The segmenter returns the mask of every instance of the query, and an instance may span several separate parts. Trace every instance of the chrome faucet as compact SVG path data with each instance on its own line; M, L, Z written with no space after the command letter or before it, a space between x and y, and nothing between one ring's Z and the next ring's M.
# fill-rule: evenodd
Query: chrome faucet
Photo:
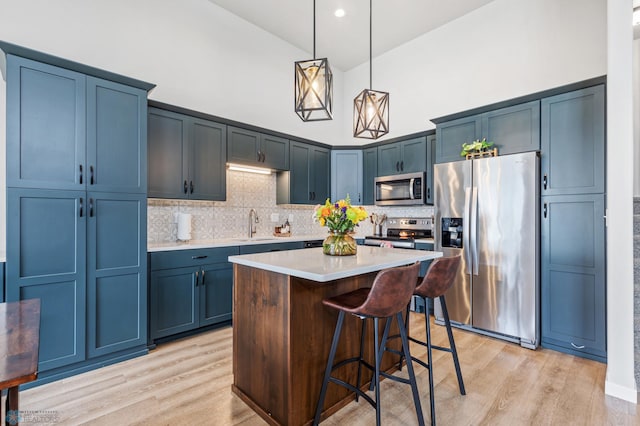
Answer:
M256 231L255 223L259 223L259 219L256 210L252 208L249 213L248 232L248 238L252 238Z

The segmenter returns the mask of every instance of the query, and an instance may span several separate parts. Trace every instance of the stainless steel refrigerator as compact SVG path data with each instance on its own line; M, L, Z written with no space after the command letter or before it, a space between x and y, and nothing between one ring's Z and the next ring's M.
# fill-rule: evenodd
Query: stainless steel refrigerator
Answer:
M434 165L435 205L435 221L434 225L436 250L444 252L445 256L462 255L461 267L455 283L445 295L450 320L457 326L519 343L523 346L534 349L539 345L539 159L537 151L517 154L439 164ZM442 310L436 300L435 307L436 322L442 323Z

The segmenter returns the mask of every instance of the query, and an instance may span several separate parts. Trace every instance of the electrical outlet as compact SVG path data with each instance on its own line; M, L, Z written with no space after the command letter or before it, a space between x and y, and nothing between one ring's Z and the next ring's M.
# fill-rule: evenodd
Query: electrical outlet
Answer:
M271 213L270 216L270 221L274 223L280 222L279 221L279 214L277 213Z
M293 223L294 221L294 216L293 214L289 214L288 217L288 219L289 223Z

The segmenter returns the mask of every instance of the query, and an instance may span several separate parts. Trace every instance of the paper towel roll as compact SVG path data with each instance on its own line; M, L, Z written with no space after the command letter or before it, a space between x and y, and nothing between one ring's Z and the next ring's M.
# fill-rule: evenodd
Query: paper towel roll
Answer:
M178 222L177 235L178 240L187 241L191 239L191 214L178 213L177 222Z

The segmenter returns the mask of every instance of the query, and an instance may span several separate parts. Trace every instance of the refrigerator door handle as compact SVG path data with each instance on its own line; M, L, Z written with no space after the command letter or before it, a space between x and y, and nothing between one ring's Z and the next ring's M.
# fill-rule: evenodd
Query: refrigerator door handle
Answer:
M469 239L470 234L469 229L469 210L471 199L471 188L467 187L465 190L465 199L463 215L463 254L467 268L466 274L472 275L471 265Z
M478 258L477 235L477 221L478 199L478 191L477 187L473 187L472 194L471 204L470 237L470 248L472 256L472 266L474 275L478 275Z

